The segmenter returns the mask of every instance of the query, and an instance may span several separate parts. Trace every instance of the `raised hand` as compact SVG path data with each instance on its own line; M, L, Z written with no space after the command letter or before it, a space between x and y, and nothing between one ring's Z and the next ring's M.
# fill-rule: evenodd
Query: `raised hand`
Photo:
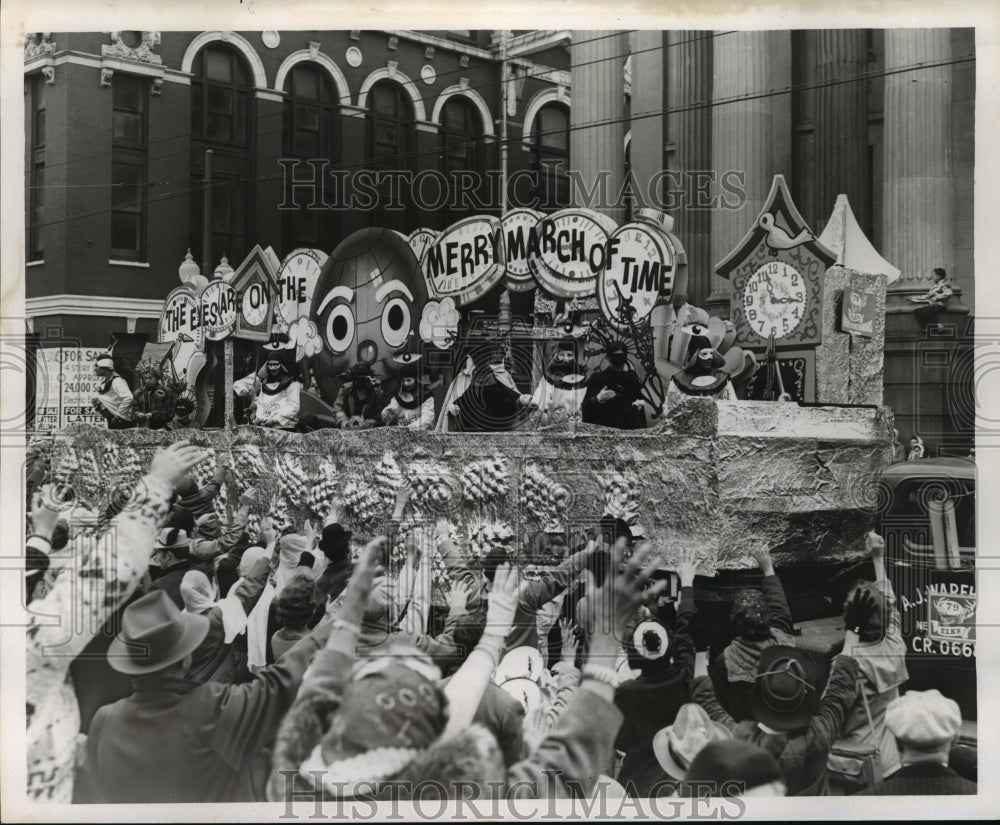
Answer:
M173 487L195 466L207 458L207 452L199 447L186 440L180 440L157 452L152 461L150 468L150 474L159 478Z
M867 552L872 556L873 560L877 561L884 558L885 544L884 538L872 530L867 533L865 537L865 547Z
M625 638L628 625L636 608L645 600L654 601L669 584L666 580L659 581L645 591L652 574L659 566L657 553L648 542L643 542L626 564L623 571L607 579L602 587L593 590L592 574L588 574L590 585L584 608L580 613L589 642L590 657L616 657L620 646L620 641ZM616 544L614 557L615 561L614 569L618 568L624 553L624 548Z
M867 624L869 620L878 610L875 598L870 591L857 588L846 606L844 617L847 630L857 633Z
M560 618L559 623L562 638L561 653L561 661L572 665L575 661L578 646L577 629L575 624L571 619L565 618Z
M510 631L517 608L518 575L515 569L508 563L504 563L497 568L492 588L489 593L486 619L485 634L506 638Z
M680 558L678 563L676 572L678 573L682 587L689 587L693 585L696 572L697 562L694 549L690 547L683 547L680 552Z
M266 545L273 544L277 538L277 534L272 521L269 517L265 517L260 520L260 536Z
M50 539L59 515L56 505L56 490L54 484L47 484L34 494L29 515L31 522L32 532L46 539Z
M454 583L447 599L450 614L456 614L466 612L468 601L471 594L471 587L467 582L459 581Z
M360 625L376 577L380 571L384 550L387 540L385 536L376 536L363 548L344 593L344 598L339 618L349 623Z
M761 542L754 545L751 553L765 577L766 576L774 575L774 569L769 547L766 543Z

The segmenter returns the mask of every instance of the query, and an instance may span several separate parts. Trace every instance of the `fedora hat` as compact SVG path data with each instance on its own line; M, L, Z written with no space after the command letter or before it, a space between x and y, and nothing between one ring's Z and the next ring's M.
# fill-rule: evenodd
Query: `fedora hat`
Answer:
M154 552L168 552L176 556L181 557L189 555L190 551L191 537L186 529L175 527L162 528L154 546Z
M108 648L108 662L112 668L124 674L135 675L154 673L180 661L199 646L208 633L210 622L206 616L180 611L165 591L156 590L140 598L125 610L122 619L122 628Z
M786 645L775 645L765 649L761 654L751 695L751 708L755 719L771 728L781 731L793 731L805 726L815 711L817 698L821 689L818 669L815 662L802 651Z
M732 737L728 729L710 718L704 708L694 703L686 703L680 707L673 724L663 728L656 733L653 740L653 751L660 766L667 774L676 779L684 779L693 761L706 745L721 740L730 740Z

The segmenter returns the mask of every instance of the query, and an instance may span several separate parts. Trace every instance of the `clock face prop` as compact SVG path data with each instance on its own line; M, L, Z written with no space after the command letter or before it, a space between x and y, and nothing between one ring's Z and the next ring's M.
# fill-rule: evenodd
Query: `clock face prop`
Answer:
M716 274L731 282L730 318L736 333L734 344L760 351L767 347L770 336L781 350L816 347L823 342L823 281L828 267L835 263L837 257L818 241L795 207L783 177L777 174L762 209L741 242L716 268Z
M808 307L806 282L795 268L784 262L774 261L760 266L746 281L743 292L743 302L747 326L763 339L772 334L778 341L795 333L804 321Z

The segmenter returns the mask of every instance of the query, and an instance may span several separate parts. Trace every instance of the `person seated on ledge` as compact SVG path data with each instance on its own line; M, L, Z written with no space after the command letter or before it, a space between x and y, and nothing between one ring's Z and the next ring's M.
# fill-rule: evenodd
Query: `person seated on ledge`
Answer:
M643 402L640 398L642 382L636 372L629 365L627 348L624 342L616 341L607 346L606 355L609 366L593 374L589 380L582 404L582 422L623 429L638 429L644 425Z
M254 400L250 408L250 420L253 425L289 430L296 429L302 384L293 377L294 351L289 349L269 349L262 377L252 374L234 382L233 390L238 396L254 395Z
M434 399L419 379L416 363L407 363L401 368L399 389L382 410L381 415L382 422L387 425L403 426L410 429L429 430L434 426Z
M381 425L381 414L384 404L383 398L369 364L361 362L351 367L339 391L334 404L334 409L337 426L343 429L367 429Z
M938 316L945 309L948 302L954 293L954 287L948 280L946 270L940 266L933 269L934 281L931 287L924 295L913 297L909 300L922 305L914 309L914 315L924 328L939 328Z

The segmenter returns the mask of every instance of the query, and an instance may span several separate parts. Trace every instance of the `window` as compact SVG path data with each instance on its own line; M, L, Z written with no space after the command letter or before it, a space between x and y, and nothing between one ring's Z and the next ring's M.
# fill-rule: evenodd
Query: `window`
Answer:
M199 52L193 63L192 94L192 160L191 237L200 241L192 251L197 259L207 258L215 263L225 254L232 261L240 261L246 254L246 240L248 236L247 181L251 176L250 155L251 93L249 72L242 57L234 48L214 42ZM208 148L213 151L212 209L209 239L203 238L202 216L203 198L199 184L204 178L205 152ZM209 244L207 257L202 245L207 240Z
M373 86L368 96L367 129L367 149L368 167L374 171L409 170L415 166L415 159L410 156L415 142L413 137L414 121L411 102L400 85L391 81L380 81ZM403 231L413 230L407 215L410 200L405 186L397 195L395 189L402 184L399 180L384 179L377 182L377 202L373 217L378 225ZM387 209L394 199L396 206L402 205L403 209Z
M538 112L533 125L533 165L538 175L539 210L544 211L554 211L569 205L569 181L567 173L569 160L569 108L561 103L545 104Z
M26 200L28 211L26 218L27 227L26 254L28 261L44 260L43 225L45 214L45 124L47 85L44 77L38 73L25 79L28 86L27 121L26 170L29 190Z
M283 118L283 147L285 156L304 160L327 159L334 163L337 96L327 73L314 65L298 64L291 71L285 85L285 100ZM308 192L302 189L286 193L285 203L298 203L299 209L284 212L283 232L285 253L297 247L328 247L335 234L332 209L309 208L312 199ZM296 178L309 178L316 173L312 167L304 163L298 166Z
M111 254L113 259L141 261L145 259L145 231L147 176L147 100L148 80L116 72L112 82L113 112L112 139Z
M449 182L449 199L442 216L445 226L464 216L470 210L459 208L461 204L453 204L452 199L458 188L452 179L457 173L467 171L480 171L484 165L483 152L483 129L481 116L471 101L460 95L453 95L446 101L442 111L440 129L440 159L441 171Z

